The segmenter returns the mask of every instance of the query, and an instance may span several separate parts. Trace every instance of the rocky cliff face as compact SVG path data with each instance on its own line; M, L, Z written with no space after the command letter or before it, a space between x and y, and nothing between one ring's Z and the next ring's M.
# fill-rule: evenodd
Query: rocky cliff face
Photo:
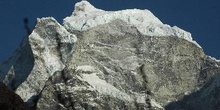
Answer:
M72 15L64 19L64 26L60 25L54 18L45 18L39 19L33 31L28 38L24 40L13 56L1 65L1 80L11 88L26 102L31 106L35 106L37 110L100 110L143 110L161 110L166 109L171 110L184 109L188 110L193 109L210 110L219 108L219 86L220 61L206 55L198 44L192 39L191 34L175 26L174 27L164 24L149 11L136 9L132 10L112 11L106 11L93 7L88 1L83 1L75 4L75 9Z

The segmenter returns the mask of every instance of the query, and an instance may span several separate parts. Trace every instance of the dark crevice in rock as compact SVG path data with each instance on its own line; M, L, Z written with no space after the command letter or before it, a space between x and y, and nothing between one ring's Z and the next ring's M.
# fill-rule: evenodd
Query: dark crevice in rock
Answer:
M139 69L140 72L139 72L142 77L143 81L144 92L145 90L146 94L151 95L152 95L151 91L148 91L151 89L148 88L148 84L147 75L145 74L147 74L144 69L145 64L144 65L143 63Z
M59 37L60 36L59 33L56 33L56 37L55 35L57 44L57 50L59 54L61 62L62 61L63 63L63 56L61 50L61 45L62 47L61 40Z
M68 80L69 79L66 74L64 69L63 71L62 69L61 73L61 77L64 81L66 85Z
M65 83L65 86L62 88L66 88L62 90L65 90L63 91L57 90L55 91L56 97L58 101L58 103L62 104L65 108L72 108L74 110L74 101L72 101L71 94L68 93L68 91L66 91L67 89L66 85L68 85L69 76L68 78L67 73L69 71L65 71L65 69L63 70L59 73L56 74L60 74L60 79L58 79L63 81L60 81ZM52 80L51 82L53 82Z
M62 42L60 37L61 37L59 33L56 33L55 35L57 44L57 48L56 46L59 56L60 56L60 60L61 60L63 64L67 64L65 63L67 62L69 57L73 54L74 51L73 50L74 44L73 43L63 42Z

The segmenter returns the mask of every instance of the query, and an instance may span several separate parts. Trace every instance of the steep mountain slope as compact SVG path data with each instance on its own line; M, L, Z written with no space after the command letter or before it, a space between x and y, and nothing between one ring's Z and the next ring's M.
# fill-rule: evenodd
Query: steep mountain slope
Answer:
M219 82L220 62L215 59L205 55L201 47L192 39L191 34L175 26L174 27L164 24L148 10L137 10L139 9L116 11L106 11L96 8L86 1L81 1L75 5L75 9L72 15L64 19L64 26L62 26L54 19L50 17L38 19L35 28L28 38L24 40L13 56L1 66L0 70L1 74L0 79L11 88L26 102L31 106L35 106L36 110L79 110L83 109L88 110L133 110L137 109L155 110L166 109L170 110L187 109L185 110L197 109L210 110L219 108Z

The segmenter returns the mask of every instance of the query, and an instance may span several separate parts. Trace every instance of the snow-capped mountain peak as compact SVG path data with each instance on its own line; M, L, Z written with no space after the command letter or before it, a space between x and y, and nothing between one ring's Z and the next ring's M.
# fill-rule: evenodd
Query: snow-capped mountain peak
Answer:
M35 27L31 34L25 38L20 46L16 51L14 55L0 66L0 78L7 86L11 88L26 102L28 102L29 106L34 107L38 110L84 110L90 110L94 109L99 110L123 110L127 109L132 110L142 109L153 110L173 109L177 110L184 109L194 109L207 110L218 109L219 105L220 92L219 87L220 83L220 62L204 53L202 48L192 39L191 34L176 26L172 27L163 23L152 13L148 10L130 9L115 11L105 11L94 7L87 1L76 2L75 9L72 14L64 19L64 25L60 25L54 18L50 17L42 18L38 19Z
M143 10L135 9L129 9L117 11L106 11L99 9L96 8L86 1L83 1L76 3L74 12L73 13L70 17L66 17L64 20L64 25L67 30L75 31L74 30L80 31L84 31L90 28L101 25L106 24L110 22L118 19L122 20L127 23L134 26L143 34L149 36L158 36L163 37L172 36L180 38L185 39L195 44L199 47L200 47L192 38L190 33L185 31L181 29L176 26L172 27L166 24L164 24L152 13L148 10L147 9Z

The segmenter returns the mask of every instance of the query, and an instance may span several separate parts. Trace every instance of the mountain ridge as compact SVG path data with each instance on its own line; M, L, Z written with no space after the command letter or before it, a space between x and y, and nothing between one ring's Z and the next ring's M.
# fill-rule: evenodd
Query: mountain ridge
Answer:
M201 109L209 109L218 108L218 83L219 79L218 75L220 70L220 62L215 59L205 55L201 47L192 39L191 34L177 27L171 27L168 25L164 24L149 11L136 9L112 12L107 12L96 8L86 1L81 1L75 5L75 9L72 15L64 19L64 26L60 25L54 18L50 17L38 19L34 29L27 39L25 39L13 57L6 62L0 67L1 73L1 80L11 88L26 102L31 106L36 106L36 110L57 109L61 110L74 109L154 109L194 109L201 107ZM205 104L199 100L202 99L211 100L214 104ZM209 98L208 96L216 95L216 101ZM199 105L192 105L199 102Z

